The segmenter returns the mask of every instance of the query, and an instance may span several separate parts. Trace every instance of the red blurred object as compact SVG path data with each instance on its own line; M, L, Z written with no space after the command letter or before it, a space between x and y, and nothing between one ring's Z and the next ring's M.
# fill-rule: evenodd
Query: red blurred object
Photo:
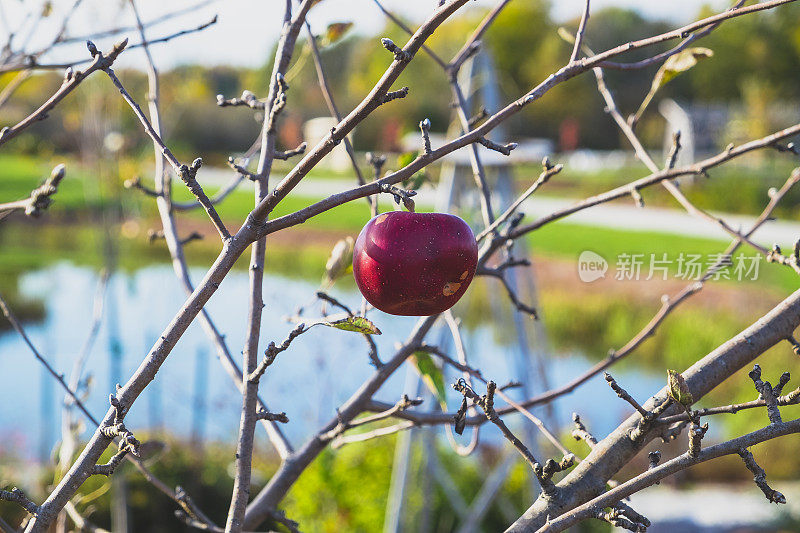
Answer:
M579 147L580 135L580 122L574 118L566 118L561 123L559 127L559 148L561 152L574 151Z
M450 308L462 297L473 278L477 263L477 244L471 228L460 218L451 214L395 211L378 215L368 222L359 235L354 247L353 272L360 291L373 306L389 314L412 316L425 316L440 313Z

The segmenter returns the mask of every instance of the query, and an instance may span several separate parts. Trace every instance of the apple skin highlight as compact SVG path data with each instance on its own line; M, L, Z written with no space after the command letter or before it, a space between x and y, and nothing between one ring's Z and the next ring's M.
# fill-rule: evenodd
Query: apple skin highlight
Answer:
M425 316L440 313L450 308L462 297L472 280L476 269L478 249L473 232L463 219L453 215L440 213L416 213L401 211L394 211L377 215L366 224L356 240L353 255L353 273L359 289L369 303L387 314L408 316Z

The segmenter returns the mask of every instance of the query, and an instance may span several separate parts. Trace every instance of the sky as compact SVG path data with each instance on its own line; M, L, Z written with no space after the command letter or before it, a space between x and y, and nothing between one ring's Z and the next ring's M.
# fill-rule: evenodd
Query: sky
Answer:
M264 63L279 35L281 23L283 2L279 0L218 0L202 7L195 12L151 27L148 31L148 38L155 38L207 22L216 14L219 18L217 24L199 33L184 36L157 46L158 67L165 68L187 63L255 67ZM311 10L309 21L318 34L331 22L353 21L357 32L367 35L374 34L384 26L385 19L372 0L325 0ZM69 34L75 36L88 34L99 29L131 24L134 20L126 2L118 0L84 0L70 21ZM592 10L614 5L634 9L646 16L667 19L678 24L691 21L702 5L708 4L723 10L730 2L715 0L592 0ZM37 11L43 0L0 0L0 43L4 43L8 32L20 27L27 11ZM383 4L393 12L407 19L422 22L435 6L437 0L383 0ZM75 0L53 0L54 14L31 34L29 50L45 45L55 32L60 13L67 12ZM157 19L161 14L196 4L200 0L137 0L144 21ZM583 0L553 0L553 19L560 21L578 17L583 9ZM56 62L87 56L83 44L63 47L58 53L47 58ZM117 64L123 67L142 66L142 52L124 54ZM476 0L463 9L481 9L494 5L497 0ZM102 49L107 49L118 39L98 39L96 44ZM134 42L138 40L136 30L124 33ZM25 38L24 30L17 39Z

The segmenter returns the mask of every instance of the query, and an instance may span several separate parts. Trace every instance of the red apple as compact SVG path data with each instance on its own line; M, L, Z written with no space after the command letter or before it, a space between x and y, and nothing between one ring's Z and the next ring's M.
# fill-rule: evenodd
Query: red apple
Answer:
M463 296L473 277L477 263L477 244L471 228L460 218L451 214L395 211L378 215L368 222L361 232L355 244L353 256L353 273L360 291L373 306L389 314L419 316L437 314L450 308Z

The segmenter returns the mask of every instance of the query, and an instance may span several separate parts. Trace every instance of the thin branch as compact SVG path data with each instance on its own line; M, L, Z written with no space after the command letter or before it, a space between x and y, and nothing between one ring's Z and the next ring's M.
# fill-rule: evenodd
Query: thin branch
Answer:
M765 403L768 416L771 423L781 423L781 415L778 406L777 396L770 382L761 380L761 371L760 367L757 363L748 375L753 381L756 389Z
M583 42L586 27L590 14L590 0L585 0L585 6L580 21L576 35L572 53L571 54L569 62L571 63L576 61L580 53Z
M606 381L618 397L629 403L635 410L641 414L643 418L649 418L652 414L643 408L626 390L622 388L608 372L604 372L604 377Z
M263 110L265 107L265 103L257 98L254 93L248 90L243 90L242 95L237 98L225 99L223 94L218 94L216 97L216 102L219 107L238 106L246 106L252 109L259 109Z
M52 70L69 69L87 63L92 60L84 59L60 63L46 63L30 62L26 61L21 63L0 66L0 73L28 70L32 69L41 70ZM140 42L127 46L127 50L139 48L151 45L165 43L175 38L202 31L214 24L218 21L216 14L212 19L195 27L178 31L158 38Z
M140 191L147 196L155 198L159 197L162 194L150 188L143 184L139 176L136 176L133 178L125 180L123 184L126 189L132 189Z
M249 276L248 321L246 342L242 355L242 370L247 377L242 395L242 411L236 448L234 484L225 527L226 533L238 533L243 530L246 509L250 496L252 461L256 420L254 416L260 378L277 353L273 344L268 347L263 364L258 364L258 346L261 333L261 322L264 305L263 298L263 280L266 245L266 239L262 236L252 245ZM284 12L284 21L270 76L263 123L260 134L261 143L254 190L255 203L260 203L269 191L269 180L275 153L277 120L286 105L288 88L284 75L288 68L299 32L305 23L307 14L314 0L302 0L293 17L291 0L287 0ZM306 328L296 328L294 334L287 339L285 347ZM270 348L275 352L271 355Z
M462 394L467 399L472 401L474 405L481 407L485 414L487 419L498 427L503 435L517 450L535 471L541 466L530 451L510 430L500 418L494 408L494 394L496 390L496 383L490 380L487 384L486 394L482 396L473 391L462 378L452 385L454 389Z
M562 164L551 165L548 158L544 158L542 164L544 169L530 187L524 192L491 224L483 230L476 236L476 240L479 242L494 231L507 220L511 217L522 204L524 202L553 176L559 173L563 168Z
M637 156L652 173L658 172L659 168L642 144L633 129L633 125L628 123L622 116L610 91L605 83L602 68L594 68L593 71L597 82L597 86L606 103L606 109L631 144ZM668 180L663 180L661 184L678 202L682 206L691 214L716 224L727 233L734 237L739 238L762 254L767 255L767 250L752 241L733 228L722 219L703 210L691 203L675 184ZM677 133L673 138L673 146L665 170L673 170L680 146L679 141L680 137ZM629 193L637 200L637 204L642 204L638 188L632 188ZM734 145L729 145L728 150L732 149ZM705 173L705 168L698 173Z
M299 145L293 149L282 151L275 151L273 155L275 159L283 160L287 160L292 157L304 154L307 147L307 142L303 142Z
M394 425L377 428L366 432L350 435L345 435L339 436L331 441L331 447L335 449L351 443L362 442L382 437L412 428L415 424L412 422L405 421Z
M342 441L341 437L348 430L392 417L399 412L404 411L413 406L421 405L423 401L421 398L410 399L407 395L403 395L403 397L393 406L385 411L346 422L341 423L331 430L319 437L324 440L331 441L334 448L338 447L336 443Z
M39 511L39 507L31 500L27 497L23 491L16 487L9 491L5 490L0 490L0 500L16 503L31 515L36 515Z
M129 105L143 126L145 131L159 147L163 155L190 191L204 208L224 243L228 242L231 238L230 234L210 200L197 181L196 176L202 164L202 159L196 158L189 166L180 163L171 151L164 143L161 137L145 115L142 110L125 88L110 67L102 68L120 92L123 98Z
M68 70L60 87L52 96L35 111L13 126L0 129L0 146L17 136L23 130L37 122L46 119L51 110L83 81L87 77L97 70L103 70L110 67L127 45L127 39L115 45L107 55L101 53L95 49L93 43L91 47L96 53L92 54L93 60L85 71L76 71Z
M463 64L469 57L475 53L480 40L485 32L504 8L511 0L500 0L489 13L487 13L459 51L458 51L449 64L449 69L454 72L458 72Z
M287 337L281 344L276 346L274 342L270 342L265 351L264 357L248 377L248 381L254 382L258 382L266 370L274 361L278 354L286 350L295 338L309 330L304 323L300 323L291 331Z
M762 491L767 499L770 503L785 504L786 500L785 496L781 493L771 488L766 481L766 472L759 466L751 452L746 448L741 448L738 452L748 470L754 474L754 482Z
M692 32L687 36L676 46L669 50L646 59L640 61L628 63L623 63L607 61L602 62L599 66L606 69L625 70L633 70L642 69L662 62L663 61L685 49L695 41L704 37L719 26L722 20L718 22L710 25L701 31L697 32ZM744 4L744 0L739 0L727 11L733 11L738 9Z
M372 0L376 5L384 14L388 18L395 24L408 34L412 35L415 33L396 16L385 8L379 0ZM448 66L446 62L429 47L424 44L420 47L430 57L444 70L447 70Z
M597 443L596 438L589 432L577 413L573 413L572 418L576 427L571 434L575 440L583 440L592 449Z
M311 29L310 24L306 21L305 25L306 33L308 37L308 44L311 50L317 76L319 86L327 106L332 117L338 122L342 122L342 117L337 106L325 72L320 53L315 37ZM343 142L345 149L356 177L356 181L360 186L365 184L366 182L359 166L356 154L349 137L345 135ZM377 198L367 197L366 201L373 216L377 215Z
M34 217L40 216L54 201L51 197L57 192L59 184L65 175L65 164L58 164L52 171L49 177L38 187L31 192L29 198L10 203L0 204L0 220L15 210L23 209L27 216Z
M550 519L547 524L537 529L537 533L554 533L562 531L588 518L592 518L597 510L610 506L635 493L640 491L673 474L694 465L727 455L738 454L743 449L765 441L800 432L800 419L770 426L720 444L705 448L694 458L690 457L688 452L647 471L554 519ZM509 530L517 531L513 525Z

